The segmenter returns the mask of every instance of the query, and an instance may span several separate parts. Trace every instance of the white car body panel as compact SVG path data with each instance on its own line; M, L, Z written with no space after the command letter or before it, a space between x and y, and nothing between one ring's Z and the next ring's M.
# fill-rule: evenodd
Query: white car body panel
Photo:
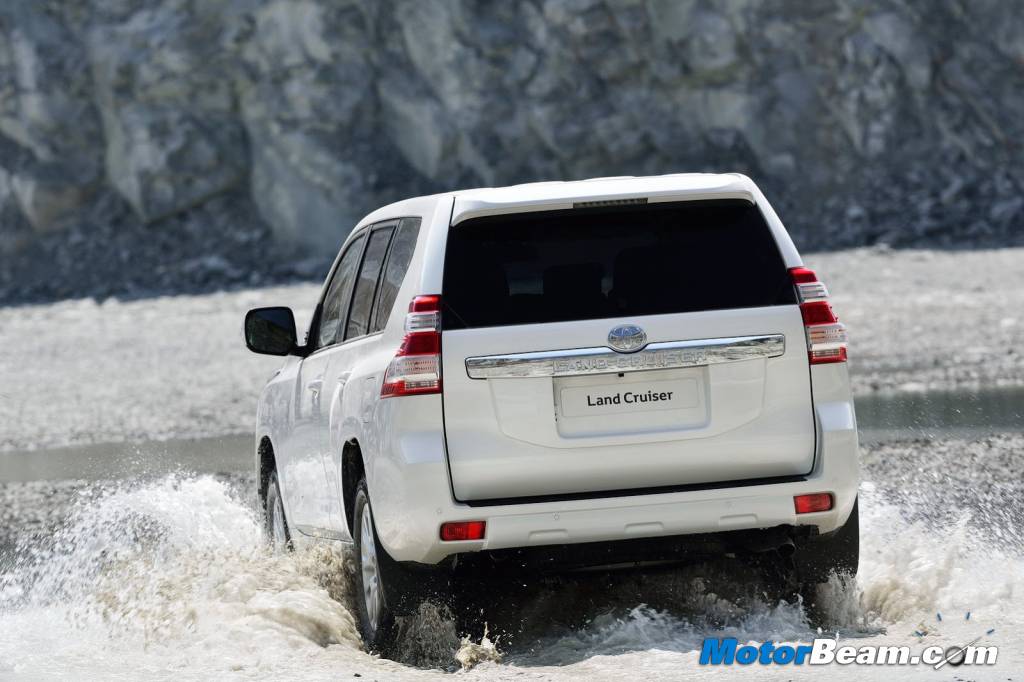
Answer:
M441 294L448 227L479 216L573 207L578 202L647 197L650 202L733 197L755 203L763 214L787 268L803 264L780 220L753 182L741 175L682 174L648 178L612 178L474 190L411 199L378 209L359 222L346 244L361 228L394 218L421 217L418 242L387 324L381 332L325 348L303 358L289 357L264 390L259 402L256 441L272 443L288 524L297 543L316 538L351 540L345 512L343 456L347 444L359 444L381 544L395 560L434 564L459 552L809 524L826 534L844 524L856 499L858 480L856 421L845 363L807 367L802 320L795 306L543 324L526 330L502 327L444 332L442 357L445 394L380 399L382 376L403 339L406 308L414 295ZM664 375L665 381L695 381L698 405L679 408L699 415L682 429L662 429L649 415L636 418L631 432L597 432L587 424L559 428L551 417L553 379L470 379L465 368L465 358L529 351L603 346L613 323L641 323L652 342L768 334L784 334L786 350L783 356L687 369ZM571 476L574 491L643 488L664 485L672 450L681 444L693 449L681 474L667 484L793 476L799 480L753 485L475 506L458 501L559 494ZM442 522L486 520L486 538L479 541L441 542L438 531ZM832 492L836 505L829 512L795 515L794 494ZM539 461L549 467L554 456L559 465L543 475L529 474ZM561 388L588 384L594 377L575 377ZM726 402L736 408L719 413L715 405ZM626 449L626 458L611 456Z
M469 500L653 487L805 474L811 470L814 454L814 433L803 326L799 310L794 306L650 316L630 319L645 329L650 342L722 338L764 333L783 334L788 341L784 356L689 368L574 377L469 379L464 368L465 357L603 345L615 321L604 319L545 324L529 329L507 326L444 332L445 415L449 458L456 499ZM681 409L621 414L612 424L605 415L570 416L562 403L574 386L608 387L607 392L627 390L630 381L643 388L675 379L689 382L693 393L691 403Z

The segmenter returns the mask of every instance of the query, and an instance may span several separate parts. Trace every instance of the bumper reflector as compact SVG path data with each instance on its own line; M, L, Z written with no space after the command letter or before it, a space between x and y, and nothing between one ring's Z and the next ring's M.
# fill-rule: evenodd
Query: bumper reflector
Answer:
M442 541L453 541L480 540L484 538L486 526L486 521L466 521L464 522L451 522L442 524L440 528L440 537Z
M794 497L795 510L797 514L801 514L828 511L832 509L833 505L833 496L829 493L816 493L814 494L799 495Z

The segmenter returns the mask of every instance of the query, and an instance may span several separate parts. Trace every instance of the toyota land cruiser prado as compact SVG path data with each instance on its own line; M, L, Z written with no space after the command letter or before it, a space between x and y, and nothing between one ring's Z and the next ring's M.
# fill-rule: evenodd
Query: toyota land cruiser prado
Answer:
M259 401L255 463L268 532L278 547L318 539L354 542L360 625L369 649L385 647L395 620L426 596L444 596L458 570L512 565L539 572L684 560L709 554L776 554L799 583L813 586L835 572L855 574L858 560L858 439L846 363L846 333L828 302L826 286L804 264L778 217L750 178L732 174L684 174L531 184L455 192L401 201L368 214L349 234L326 280L304 343L298 343L292 311L282 307L251 310L244 325L250 350L285 356L283 368L268 382Z

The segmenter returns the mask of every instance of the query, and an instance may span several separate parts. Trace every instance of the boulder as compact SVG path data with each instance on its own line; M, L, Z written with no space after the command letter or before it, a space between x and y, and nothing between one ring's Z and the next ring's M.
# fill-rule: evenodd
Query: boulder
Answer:
M95 100L102 116L105 167L108 182L127 200L141 220L152 222L194 206L245 181L248 159L244 129L237 115L233 86L233 51L231 25L225 20L227 3L212 0L201 3L171 0L159 3L148 3L118 22L97 24L88 29L87 36Z
M379 136L380 116L374 81L372 26L375 18L366 7L355 3L334 5L305 2L269 2L254 12L254 31L244 50L245 75L240 84L240 110L250 144L251 166L249 179L252 196L261 213L282 240L315 249L335 249L378 197L375 181L389 152L395 153Z
M17 232L11 207L16 206L20 215L17 225L29 224L38 232L47 232L65 225L72 220L102 180L102 163L97 142L102 139L99 118L91 99L92 91L84 51L68 27L37 3L7 3L0 10L0 159L5 166L5 219L0 227L0 232Z

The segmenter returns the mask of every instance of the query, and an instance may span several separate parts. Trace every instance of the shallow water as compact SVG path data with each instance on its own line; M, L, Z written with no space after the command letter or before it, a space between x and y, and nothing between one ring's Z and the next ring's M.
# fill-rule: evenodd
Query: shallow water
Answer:
M901 438L975 437L1000 432L1024 433L1024 386L973 391L930 391L870 394L856 399L856 410L861 441L870 443Z
M22 674L33 679L79 675L109 679L244 679L301 675L304 679L330 679L356 674L381 679L419 677L429 672L363 654L348 603L346 552L322 548L283 557L268 553L248 504L228 483L209 477L168 477L145 484L121 484L83 489L62 528L55 535L24 542L16 560L0 570L0 677ZM525 631L509 641L497 641L506 662L483 664L469 674L491 680L525 672L567 679L666 674L677 678L700 674L696 653L705 636L733 636L745 640L804 641L816 635L800 605L773 602L760 595L748 572L722 561L651 579L627 578L595 604L585 583L545 589L524 609ZM1020 546L971 530L963 518L939 528L924 520L912 521L868 482L862 490L863 564L856 588L836 587L828 595L828 633L857 641L912 645L953 642L979 628L997 628L988 640L1002 646L1005 666L1024 665L1024 658L1013 649L1024 620L1024 564ZM419 638L438 637L453 655L449 660L418 660L419 664L454 667L455 642L444 628L428 629ZM835 667L829 673L857 673L855 669ZM921 639L912 633L923 627L931 633ZM981 508L964 512L979 516L992 511Z
M69 446L28 451L0 452L0 482L19 482L53 480L88 480L132 479L175 473L191 473L202 474L250 472L254 466L254 441L251 433L216 437Z
M344 548L318 548L284 557L269 554L254 516L247 439L226 442L240 453L224 452L212 441L179 453L174 442L151 449L121 450L131 456L104 458L102 448L95 449L83 483L8 483L6 501L25 530L0 545L0 678L202 679L335 678L408 679L439 676L458 668L459 634L480 642L485 620L458 634L446 618L428 614L409 626L402 654L409 666L369 656L362 651L348 599L350 560ZM1006 680L1024 668L1019 635L1024 627L1024 486L1020 476L1023 439L1007 436L962 445L921 442L865 448L861 506L862 564L856 585L832 585L822 590L824 633L856 644L923 645L960 643L994 627L985 642L1001 646L999 666L970 670L969 678ZM612 679L665 676L676 679L702 676L697 654L704 637L736 636L741 641L806 641L818 634L802 606L773 599L748 567L724 560L653 575L621 575L613 584L586 577L535 586L522 609L521 628L497 639L502 663L485 662L465 674L479 678ZM947 410L955 401L913 399L898 409L883 403L859 403L861 425L912 421L923 429L921 406L943 406L924 415L963 414L960 423L938 422L938 427L969 428L972 413L990 431L1014 431L1015 403L1000 397L1007 410ZM219 469L237 461L241 476L164 472L205 451ZM748 677L810 677L821 670L754 666L725 671ZM893 669L830 665L829 676L889 678ZM60 473L45 467L12 472L3 466L8 481ZM899 675L936 675L924 666L899 671ZM57 514L58 521L37 520L34 512L45 509Z
M31 451L0 452L0 482L79 479L90 480L126 479L180 472L196 473L247 472L252 469L254 445L251 433L215 437L58 447ZM1024 387L973 391L941 391L868 394L855 399L859 431L863 444L910 438L974 437L995 433L1024 433Z

